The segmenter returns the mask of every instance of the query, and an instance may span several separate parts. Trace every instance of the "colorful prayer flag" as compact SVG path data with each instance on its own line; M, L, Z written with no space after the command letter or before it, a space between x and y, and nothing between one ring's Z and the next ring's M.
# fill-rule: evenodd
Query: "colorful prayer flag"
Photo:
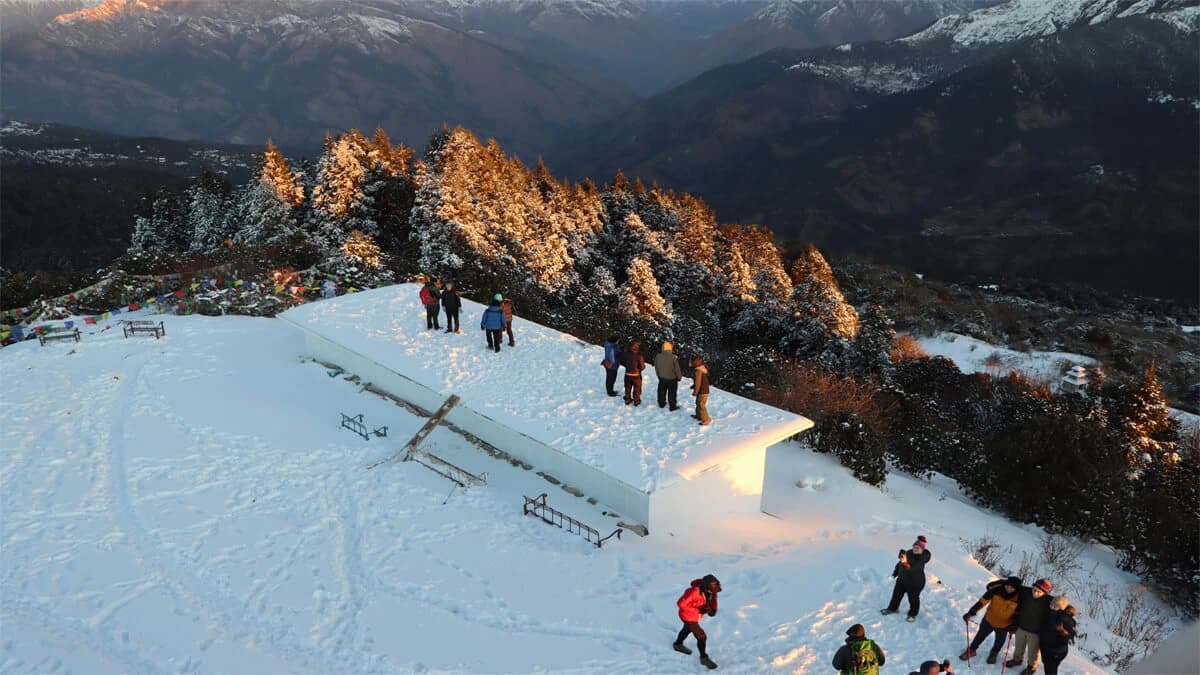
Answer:
M185 296L185 293L183 289L179 289L174 292L174 296L181 298Z
M131 303L130 304L128 308L129 311L135 311L141 308L137 301L135 301Z
M95 325L97 322L95 317L85 317L83 322L87 325Z

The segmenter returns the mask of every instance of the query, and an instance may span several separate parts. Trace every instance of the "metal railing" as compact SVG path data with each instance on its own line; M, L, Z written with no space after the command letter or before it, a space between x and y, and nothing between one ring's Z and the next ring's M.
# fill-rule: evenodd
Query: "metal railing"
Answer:
M602 547L603 543L615 536L620 540L622 529L618 528L607 536L601 537L600 532L594 528L551 507L547 503L547 493L543 493L535 498L524 497L524 504L523 511L525 515L532 515L539 518L544 522L565 529L569 532L583 536L585 540L597 547Z

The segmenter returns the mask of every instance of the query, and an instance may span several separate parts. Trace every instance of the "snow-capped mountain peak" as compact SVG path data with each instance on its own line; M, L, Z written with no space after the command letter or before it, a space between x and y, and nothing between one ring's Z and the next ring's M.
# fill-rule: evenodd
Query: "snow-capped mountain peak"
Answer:
M124 15L142 12L161 12L163 6L167 0L106 0L99 4L61 15L55 18L55 23L66 24L81 22L110 22Z
M997 6L942 18L928 28L905 39L917 42L946 38L959 45L969 45L1010 42L1027 38L1050 35L1075 26L1095 24L1112 19L1188 8L1196 5L1196 0L1010 0Z

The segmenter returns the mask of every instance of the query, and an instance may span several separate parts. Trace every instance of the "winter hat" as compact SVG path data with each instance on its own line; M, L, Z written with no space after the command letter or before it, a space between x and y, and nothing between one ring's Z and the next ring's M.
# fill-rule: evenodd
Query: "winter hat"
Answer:
M497 301L502 301L503 297L501 293L496 293L493 299Z
M1018 589L1022 586L1022 578L1015 576L1010 576L1005 582L1006 584Z
M713 574L706 574L701 581L702 582L701 587L704 589L708 589L711 585L716 587L712 590L719 592L721 589L721 585L718 579Z
M931 661L922 662L918 672L922 675L929 675L932 673L940 673L940 664L936 661Z
M667 341L662 344L662 350L665 351L672 351L673 347L672 343L668 341Z
M1040 590L1045 593L1049 593L1052 587L1051 583L1045 579L1038 579L1034 584L1032 588Z
M865 630L862 624L855 624L846 631L846 636L851 637L860 638L865 636Z
M919 549L924 550L927 545L927 539L922 535L917 537L917 539L912 545L911 549Z

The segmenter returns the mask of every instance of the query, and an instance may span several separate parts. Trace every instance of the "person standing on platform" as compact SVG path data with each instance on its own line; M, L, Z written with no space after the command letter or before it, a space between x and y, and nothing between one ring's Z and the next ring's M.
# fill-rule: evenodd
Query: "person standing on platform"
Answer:
M695 411L693 415L703 427L711 424L711 419L707 411L707 403L710 388L707 368L704 364L701 356L695 356L692 362L694 370L692 392L695 399Z
M630 343L628 349L622 353L622 364L625 368L624 381L624 401L627 406L631 403L640 407L642 386L642 372L645 368L646 362L640 350L640 342L635 340Z
M447 325L446 330L447 334L451 332L460 333L459 315L461 307L461 299L457 291L453 282L448 282L442 292L441 299L442 308L445 312Z
M670 406L670 411L678 410L677 397L678 383L682 376L682 372L677 358L673 352L673 346L671 342L663 342L662 350L654 359L655 372L658 379L657 392L657 401L660 408Z
M427 321L427 330L440 329L439 322L439 308L440 292L435 285L434 280L430 280L425 283L420 292L419 297L426 311Z
M620 351L617 338L611 335L604 343L604 359L601 364L605 369L606 375L605 384L606 392L609 397L614 397L619 395L615 388L615 384L621 363L620 360Z
M507 298L502 300L501 305L505 320L505 329L507 333L508 341L510 347L514 347L515 345L512 328L513 316L513 309L511 300Z
M481 329L486 331L488 348L498 353L501 349L503 331L505 325L503 311L500 304L503 298L500 293L494 295L493 300L485 310L481 319Z

